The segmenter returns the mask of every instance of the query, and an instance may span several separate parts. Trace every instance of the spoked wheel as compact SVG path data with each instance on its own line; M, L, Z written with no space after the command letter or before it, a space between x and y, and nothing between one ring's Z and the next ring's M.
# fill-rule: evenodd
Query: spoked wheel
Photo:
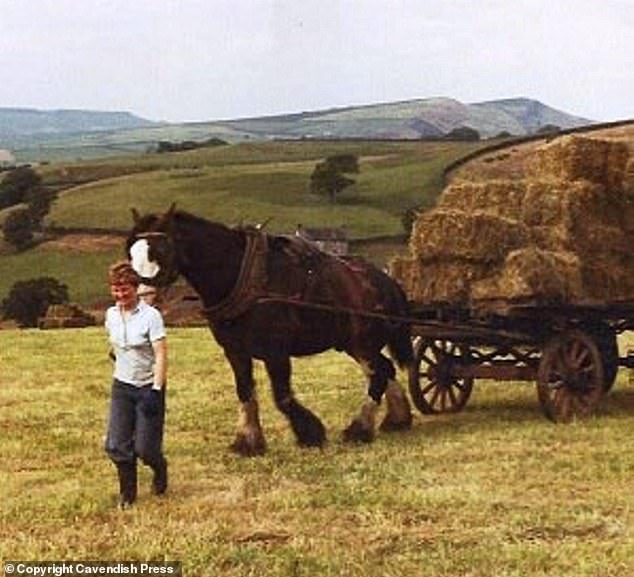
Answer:
M422 414L434 414L448 412L457 412L463 409L470 397L473 385L473 377L457 376L454 371L457 367L469 365L469 348L447 340L424 340L419 338L414 341L414 363L409 375L409 390L414 404Z
M578 330L571 330L553 338L544 348L538 370L538 397L545 415L554 422L568 422L577 417L584 417L591 414L599 402L604 391L604 377L603 364L598 346L591 337Z
M615 382L619 366L619 351L616 331L605 323L597 323L587 330L591 334L597 345L603 362L604 382L603 388L606 392L610 390Z

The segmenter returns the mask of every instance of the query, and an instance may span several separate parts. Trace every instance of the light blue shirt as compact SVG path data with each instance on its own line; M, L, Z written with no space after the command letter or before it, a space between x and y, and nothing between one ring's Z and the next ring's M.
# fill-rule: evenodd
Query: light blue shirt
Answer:
M166 337L166 333L163 318L158 310L140 300L137 307L125 315L115 304L106 310L105 327L109 334L109 339L115 354L114 378L125 383L140 387L153 383L155 357L152 343Z

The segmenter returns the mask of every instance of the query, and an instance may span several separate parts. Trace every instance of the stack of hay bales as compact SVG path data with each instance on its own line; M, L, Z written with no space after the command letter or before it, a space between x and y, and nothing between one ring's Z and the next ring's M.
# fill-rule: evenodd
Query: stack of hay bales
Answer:
M628 146L625 142L566 136L542 147L529 159L524 179L453 183L444 190L435 209L421 215L415 222L410 240L410 257L395 259L391 264L391 273L402 285L411 300L421 304L479 306L501 301L547 303L557 302L576 303L634 301L634 212L633 169Z
M77 328L95 325L97 320L90 314L82 310L80 306L71 302L70 304L55 304L48 307L45 317L39 319L38 325L40 329Z

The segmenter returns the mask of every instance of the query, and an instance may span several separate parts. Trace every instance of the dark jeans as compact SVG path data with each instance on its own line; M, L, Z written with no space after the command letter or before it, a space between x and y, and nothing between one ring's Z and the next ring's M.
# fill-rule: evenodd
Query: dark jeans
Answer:
M161 392L161 399L160 410L157 414L149 416L142 410L142 389L113 379L109 421L105 449L112 461L116 464L131 464L136 462L138 456L145 464L155 469L163 464L165 459L162 453L162 447L165 412L165 388Z

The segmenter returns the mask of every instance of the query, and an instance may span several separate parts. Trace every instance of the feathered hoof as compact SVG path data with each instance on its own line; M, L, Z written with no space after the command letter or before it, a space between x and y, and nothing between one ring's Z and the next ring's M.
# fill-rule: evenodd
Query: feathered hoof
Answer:
M358 420L353 420L349 426L343 431L343 441L351 443L371 443L374 439L374 431L363 426Z
M265 440L261 438L259 439L250 438L243 435L237 435L235 441L228 447L231 451L241 456L248 457L252 457L264 455L266 452L266 444Z
M315 448L313 447L322 448L326 443L326 429L320 421L314 421L308 426L304 425L297 436L297 445L303 448Z
M406 419L402 420L397 420L387 415L384 420L380 423L379 429L384 432L394 432L408 430L412 428L413 418L411 414Z

